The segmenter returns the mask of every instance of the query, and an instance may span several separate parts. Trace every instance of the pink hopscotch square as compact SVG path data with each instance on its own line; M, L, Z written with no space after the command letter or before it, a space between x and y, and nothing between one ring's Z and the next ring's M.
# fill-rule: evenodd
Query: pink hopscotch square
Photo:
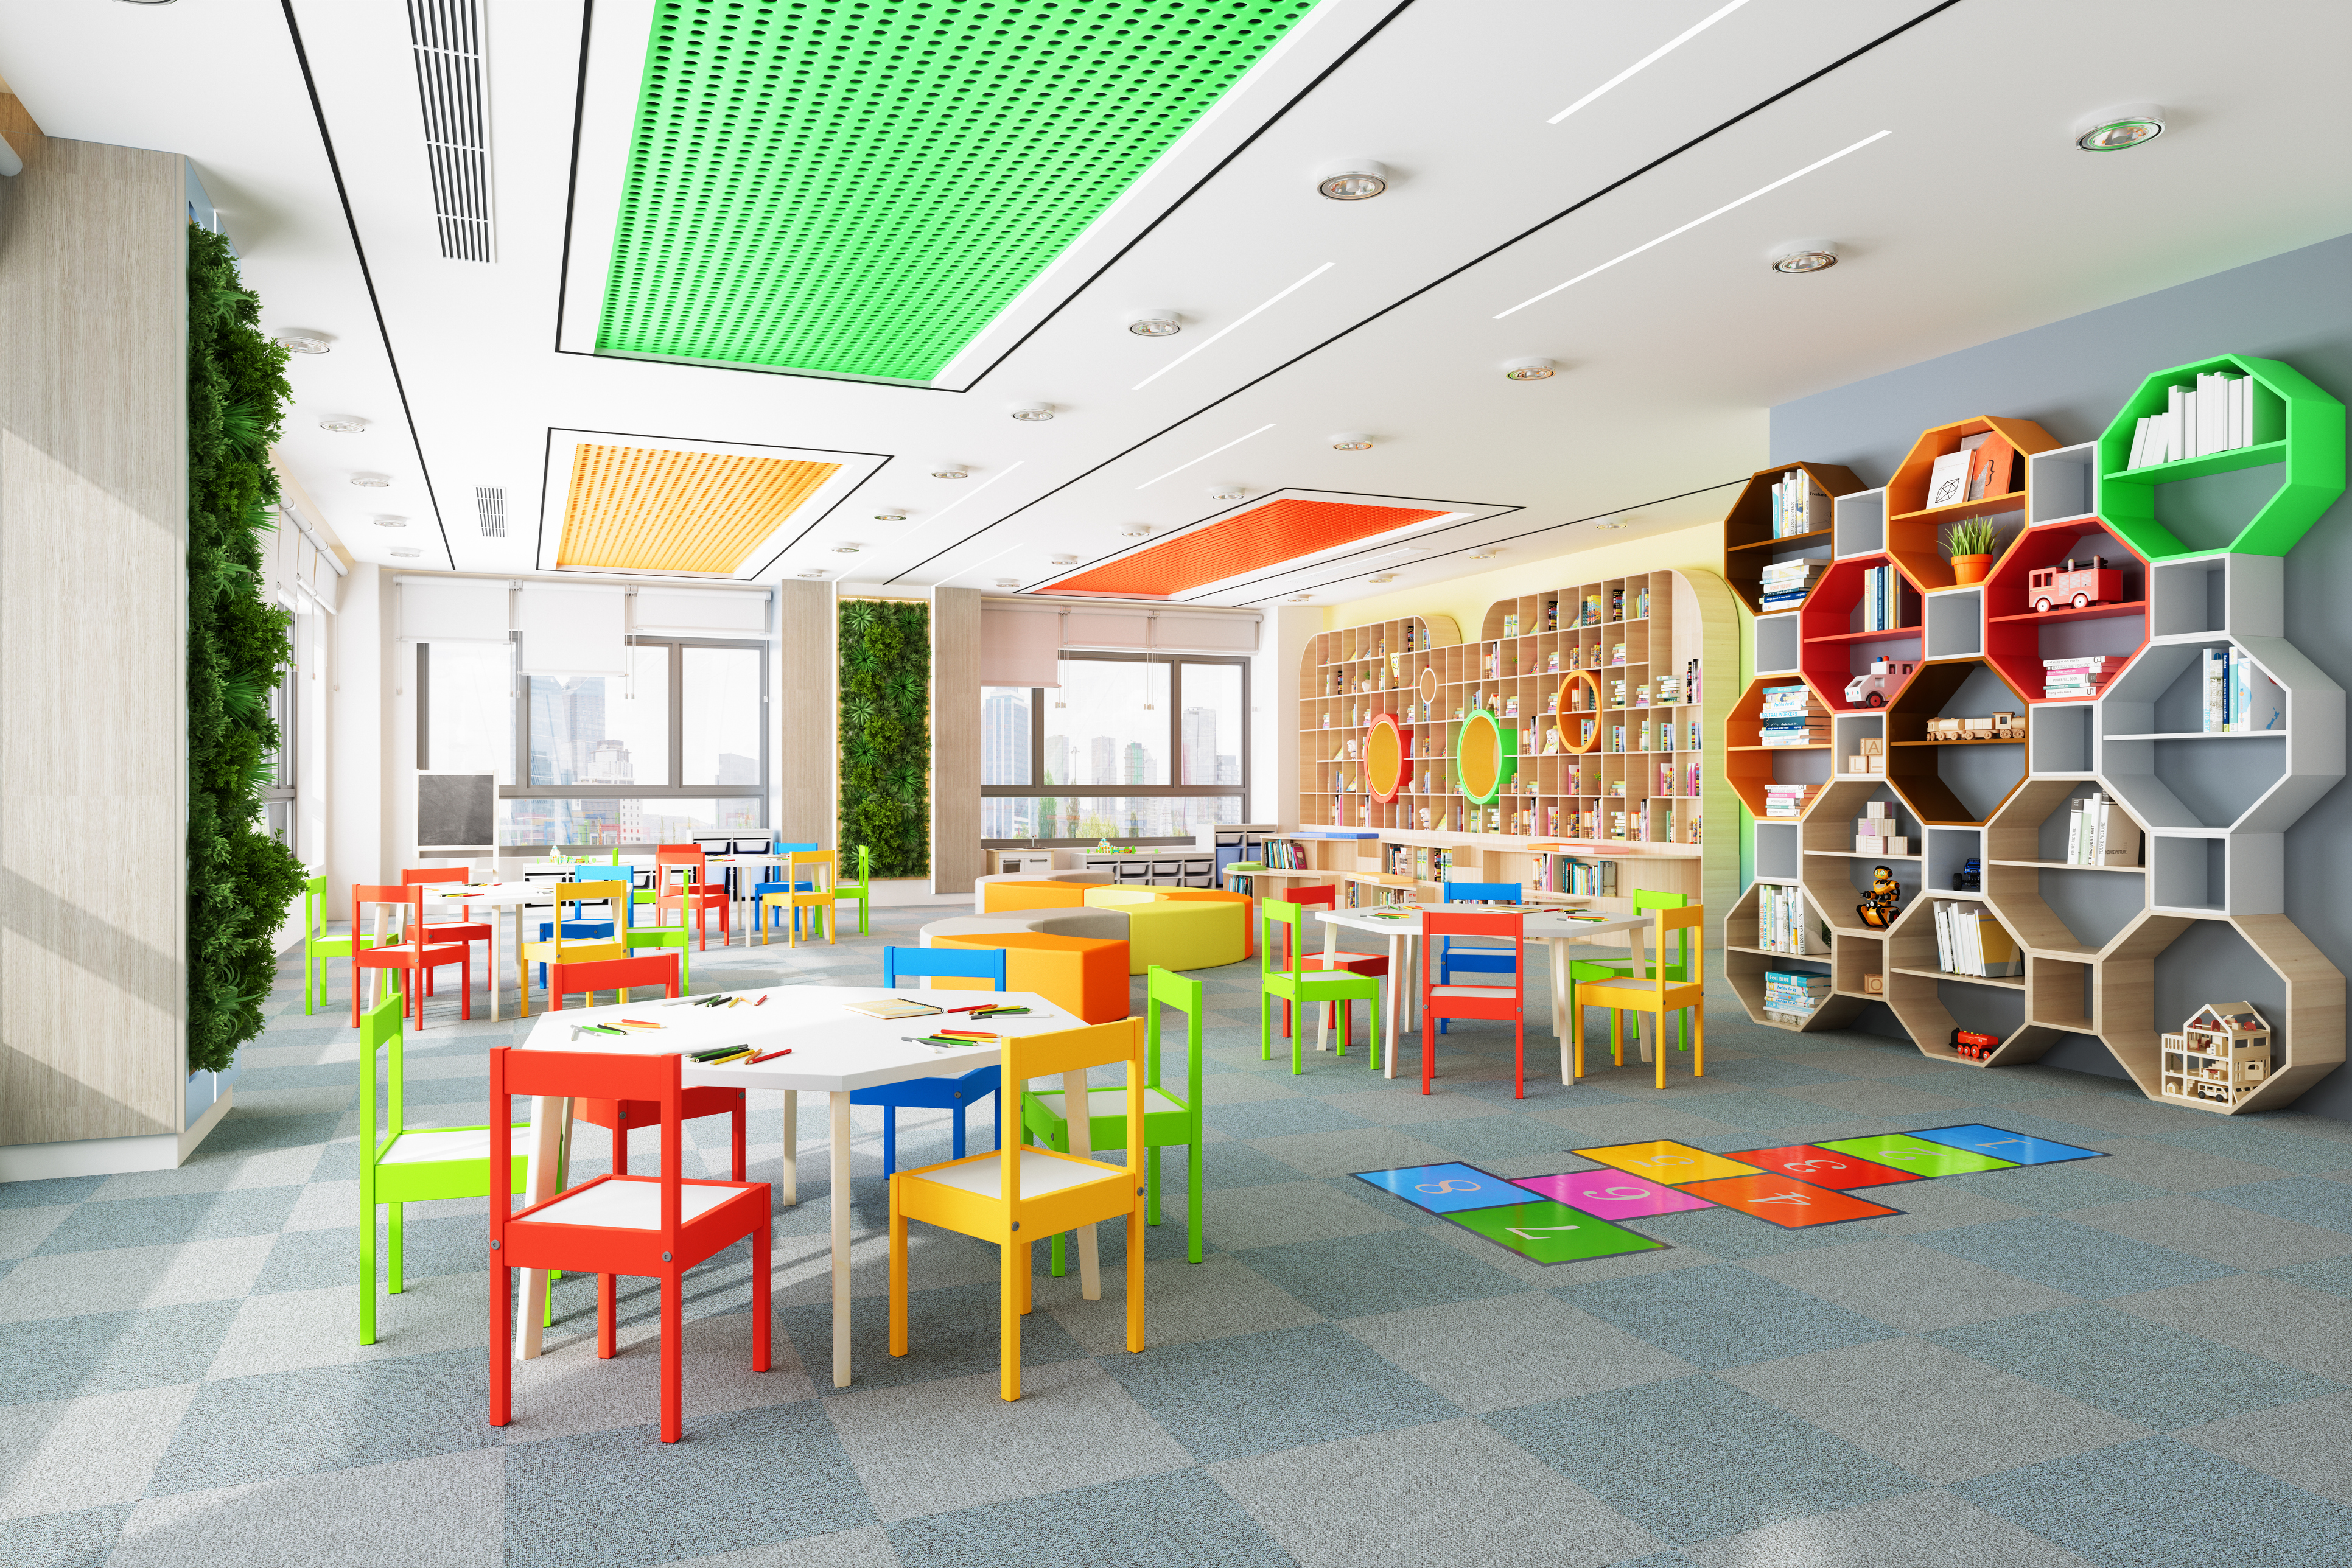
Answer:
M1718 1205L1672 1187L1617 1171L1593 1170L1521 1179L1513 1183L1599 1218L1613 1221L1703 1209Z

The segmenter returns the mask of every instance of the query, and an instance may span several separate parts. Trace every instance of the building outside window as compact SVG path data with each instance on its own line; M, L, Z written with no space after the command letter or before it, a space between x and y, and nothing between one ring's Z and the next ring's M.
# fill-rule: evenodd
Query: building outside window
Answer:
M1201 827L1244 819L1249 783L1246 659L1200 656L1145 656L1080 653L1062 656L1059 688L986 688L982 701L983 838L1002 842L1053 841L1074 845L1189 837Z

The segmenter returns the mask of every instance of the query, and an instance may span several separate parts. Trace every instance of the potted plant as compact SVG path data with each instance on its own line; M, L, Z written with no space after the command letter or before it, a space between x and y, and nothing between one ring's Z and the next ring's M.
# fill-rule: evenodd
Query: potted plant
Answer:
M1997 553L1997 536L1991 522L1982 520L1970 520L1950 524L1946 532L1946 552L1951 563L1956 583L1964 584L1981 582L1989 573Z

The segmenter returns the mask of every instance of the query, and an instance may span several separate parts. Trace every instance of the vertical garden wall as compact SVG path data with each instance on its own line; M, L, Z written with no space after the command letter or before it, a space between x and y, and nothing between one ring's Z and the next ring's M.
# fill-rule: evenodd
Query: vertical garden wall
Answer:
M930 868L929 781L930 752L929 715L929 606L921 603L851 600L839 605L839 845L845 864L853 864L857 845L870 847L874 877L928 877Z
M277 488L267 456L292 393L283 374L285 352L258 331L258 300L245 289L225 237L189 226L188 399L189 528L188 532L188 1066L191 1071L226 1069L239 1046L263 1028L261 1004L275 978L275 937L304 880L299 861L263 828L261 797L279 736L268 699L290 662L289 616L266 596L257 533L273 527Z

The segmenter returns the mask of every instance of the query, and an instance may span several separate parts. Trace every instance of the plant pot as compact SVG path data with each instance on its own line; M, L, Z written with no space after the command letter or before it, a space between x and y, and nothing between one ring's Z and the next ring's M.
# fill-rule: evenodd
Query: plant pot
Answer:
M1949 558L1957 584L1967 584L1979 583L1988 575L1995 558L1991 553L1956 555Z

